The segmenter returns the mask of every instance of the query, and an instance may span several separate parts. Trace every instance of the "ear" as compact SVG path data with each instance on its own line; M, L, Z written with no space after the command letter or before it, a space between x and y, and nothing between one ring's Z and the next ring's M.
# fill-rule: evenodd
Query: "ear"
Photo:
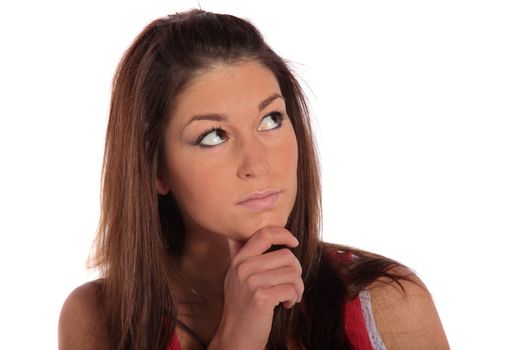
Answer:
M157 174L156 181L156 188L157 192L161 195L165 195L169 193L170 189L168 185L163 179L160 174Z

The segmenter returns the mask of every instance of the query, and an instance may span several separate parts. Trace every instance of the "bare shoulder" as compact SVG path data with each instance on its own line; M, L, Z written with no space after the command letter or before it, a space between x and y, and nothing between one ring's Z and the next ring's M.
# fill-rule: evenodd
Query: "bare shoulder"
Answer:
M380 278L369 287L373 313L377 328L388 350L404 349L450 349L438 314L430 293L422 281L413 273L405 268L397 268L393 271L407 277L410 281L400 280L400 284Z
M59 321L58 333L60 350L79 349L109 349L109 339L107 331L102 318L101 307L101 294L100 281L92 281L81 286L72 291L65 301L62 308Z

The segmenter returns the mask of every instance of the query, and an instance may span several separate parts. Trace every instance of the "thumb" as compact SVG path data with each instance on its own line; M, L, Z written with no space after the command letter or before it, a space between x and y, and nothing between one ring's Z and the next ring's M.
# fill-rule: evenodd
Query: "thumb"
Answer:
M227 238L228 249L229 251L230 259L232 259L236 256L243 246L244 246L245 242L239 241L231 238Z

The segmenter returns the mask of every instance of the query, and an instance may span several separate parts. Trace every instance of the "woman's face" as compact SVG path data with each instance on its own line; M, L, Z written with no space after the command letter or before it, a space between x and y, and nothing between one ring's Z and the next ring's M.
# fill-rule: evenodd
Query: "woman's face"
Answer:
M157 180L158 193L165 194L171 190L181 209L186 228L189 232L202 230L245 241L260 228L271 226L284 227L294 204L297 188L297 164L298 154L296 137L291 122L286 113L286 106L277 81L272 72L257 62L238 62L240 63L218 65L199 75L177 98L165 135L165 168L161 171ZM254 195L264 198L246 201L247 197Z

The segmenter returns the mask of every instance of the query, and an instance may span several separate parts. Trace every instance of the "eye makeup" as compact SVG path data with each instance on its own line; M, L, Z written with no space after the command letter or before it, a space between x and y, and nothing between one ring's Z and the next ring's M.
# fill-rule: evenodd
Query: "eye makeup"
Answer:
M283 113L276 111L274 111L262 118L261 123L269 117L271 117L271 119L275 124L276 122L277 126L263 129L259 129L257 130L263 131L267 131L279 128L281 127L284 117Z
M221 144L225 142L229 138L228 133L219 126L214 126L201 133L193 143L193 145L198 146L204 148L208 148L216 146ZM266 115L262 118L260 124L266 119L270 117L273 122L277 124L276 126L256 130L264 132L280 128L284 119L285 119L285 114L279 111L272 111ZM203 143L203 140L212 134L214 132L217 136L213 139L222 139L223 141L219 143L213 144L209 144ZM268 125L268 122L265 124Z
M222 143L225 142L228 137L226 131L219 127L212 127L201 134L194 143L194 145L199 146L205 148L213 147ZM216 133L218 138L224 139L224 141L220 143L213 145L202 143L202 141L212 133Z

